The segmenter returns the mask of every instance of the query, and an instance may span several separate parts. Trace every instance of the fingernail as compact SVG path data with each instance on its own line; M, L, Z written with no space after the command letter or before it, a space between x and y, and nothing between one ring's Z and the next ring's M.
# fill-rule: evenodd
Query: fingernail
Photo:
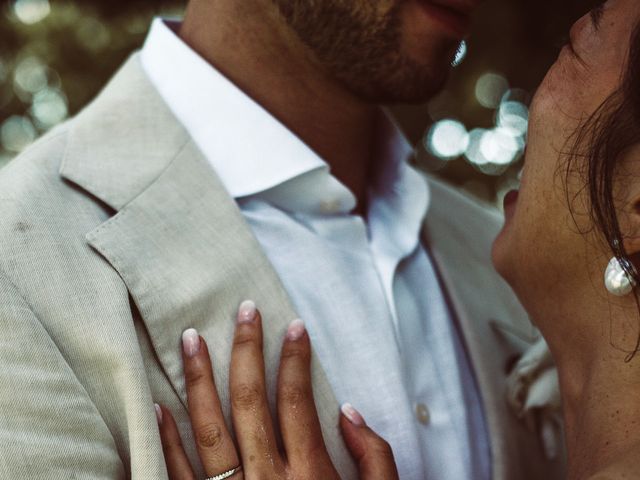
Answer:
M183 348L186 355L190 358L195 356L199 352L200 348L200 339L197 330L193 328L189 328L183 332L182 337Z
M155 410L158 424L161 425L163 420L163 415L161 407L156 403L154 403Z
M255 321L257 312L255 303L250 300L246 300L239 305L237 320L238 324L244 324L251 323Z
M290 341L297 341L301 339L306 331L304 322L300 319L295 319L297 320L292 321L287 330L286 339Z
M341 410L342 414L355 426L361 427L366 425L365 421L361 414L349 403L342 404Z

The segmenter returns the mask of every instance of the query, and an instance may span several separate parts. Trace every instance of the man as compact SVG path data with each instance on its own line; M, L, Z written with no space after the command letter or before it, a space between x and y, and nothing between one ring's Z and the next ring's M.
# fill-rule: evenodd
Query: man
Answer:
M392 446L402 479L532 479L558 476L560 462L546 460L536 434L508 412L503 393L509 360L526 346L491 327L499 325L532 343L535 338L525 316L489 263L490 244L499 225L496 215L408 165L411 149L380 104L426 101L442 87L459 42L465 34L476 0L191 0L182 24L155 20L143 50L132 57L90 107L27 150L0 174L0 217L1 367L1 478L167 478L153 407L154 400L173 410L193 465L197 467L195 441L190 431L180 353L180 333L192 327L208 340L222 401L228 409L228 362L236 307L245 299L256 301L265 319L267 381L274 386L281 339L289 321L299 316L306 321L318 358L313 367L314 390L328 450L345 480L356 475L337 428L338 402L351 401Z

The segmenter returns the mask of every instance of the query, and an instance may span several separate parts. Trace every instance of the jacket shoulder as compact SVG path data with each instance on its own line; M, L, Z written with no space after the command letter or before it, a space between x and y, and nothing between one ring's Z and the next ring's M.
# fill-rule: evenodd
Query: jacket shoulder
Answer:
M58 171L66 150L71 122L70 120L47 133L27 148L0 170L0 200L4 202L11 199L21 198L27 200L32 197L34 188L36 190L54 182L59 182Z
M441 243L453 241L463 249L466 255L471 255L480 263L491 267L491 252L494 241L503 225L503 217L497 208L473 196L462 191L429 174L425 175L430 186L431 200L426 224L428 237L434 238Z
M503 222L500 212L496 207L483 200L468 193L430 174L424 173L432 191L432 204L435 211L440 214L446 212L451 213L452 209L456 211L456 215L450 217L453 219L459 219L459 223L463 223L469 227L476 228L480 230L487 231L487 227L491 230L499 230Z
M467 299L476 298L476 308L488 308L486 317L505 325L509 332L518 332L517 337L531 344L540 337L509 286L493 267L492 254L493 244L504 222L498 209L427 174L431 189L431 206L425 223L425 238L434 251L437 252L460 288L468 288ZM490 304L485 301L485 296L477 294L481 291L491 293L493 300Z
M26 285L43 284L45 276L38 270L47 258L70 258L71 253L82 255L87 249L84 236L109 216L109 211L101 204L96 202L60 176L59 170L64 158L68 141L70 124L66 123L47 134L12 160L0 172L0 270L21 289ZM31 297L24 291L26 298Z

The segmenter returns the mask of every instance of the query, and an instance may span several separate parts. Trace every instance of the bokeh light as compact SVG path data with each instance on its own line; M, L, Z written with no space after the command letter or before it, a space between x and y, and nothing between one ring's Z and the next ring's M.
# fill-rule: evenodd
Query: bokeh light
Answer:
M64 120L68 114L68 108L67 101L63 93L56 89L48 88L37 93L34 97L32 106L30 112L36 124L40 130L47 130Z
M426 140L426 145L429 152L441 159L451 159L459 157L466 151L469 143L469 135L466 128L461 122L450 119L445 119L434 124Z
M14 73L14 84L17 94L25 101L30 99L30 96L45 88L48 84L47 71L46 65L36 57L30 56L23 59L16 67Z
M15 0L13 7L14 14L23 24L32 25L45 19L51 13L51 7L48 0Z
M98 52L106 48L111 40L111 35L107 27L97 19L92 17L87 17L80 20L76 30L76 38L80 45L90 51Z
M429 111L432 115L434 122L424 139L425 150L435 160L425 159L423 164L432 170L441 170L444 166L443 161L449 161L463 156L475 170L485 175L500 177L520 160L525 149L529 117L529 110L526 104L529 98L528 93L521 89L511 89L506 78L500 74L489 72L481 75L475 83L473 92L476 100L482 107L493 111L494 126L487 128L474 128L469 132L461 121L446 118L443 114L453 98L446 92L433 102ZM472 192L485 194L486 190L466 181ZM506 178L518 182L517 178L512 175Z
M32 142L35 140L37 133L35 128L28 118L20 116L12 116L3 123L0 127L0 142L5 150L11 152L18 153L28 146Z
M481 166L490 163L490 161L484 154L481 148L482 140L488 131L487 129L478 128L472 130L469 134L469 142L465 154L466 159L474 166Z
M487 131L483 134L480 140L479 150L484 158L490 163L498 165L507 165L513 163L524 146L524 143L514 136L507 130L499 127Z
M490 72L482 75L476 83L475 90L475 95L478 101L483 107L493 109L497 108L500 104L502 98L509 88L509 84L506 78L499 74Z
M506 130L514 137L522 137L526 135L528 127L529 111L527 106L517 101L506 101L500 105L497 115L497 126Z
M483 173L489 175L501 175L512 164L519 160L525 148L525 138L519 135L514 135L514 131L509 129L498 126L492 129L475 129L470 132L469 137L469 145L465 152L466 159L477 169Z

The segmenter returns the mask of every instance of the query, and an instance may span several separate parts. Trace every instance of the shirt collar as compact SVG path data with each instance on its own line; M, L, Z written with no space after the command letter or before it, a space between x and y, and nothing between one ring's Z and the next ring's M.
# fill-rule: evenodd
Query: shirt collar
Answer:
M235 198L251 195L275 186L288 179L327 165L317 154L274 117L184 43L173 30L180 23L156 18L153 22L148 36L141 53L141 59L145 71L174 114L183 125L213 167L230 194Z
M376 159L372 181L369 191L369 202L368 219L372 250L390 260L389 268L395 268L400 260L413 252L420 242L422 227L430 202L430 190L425 177L408 163L413 149L396 124L389 118L387 122L380 122L379 133L380 144L379 148L380 154Z
M170 108L192 137L196 144L211 164L229 193L236 199L256 195L283 209L296 212L326 215L348 214L355 208L356 200L351 191L331 175L328 164L290 130L183 42L175 32L179 26L179 21L155 18L141 53L142 64L148 76ZM419 241L419 232L429 204L429 192L425 179L407 163L413 149L391 117L384 113L380 117L372 182L369 192L369 229L373 248L396 259L413 251Z

